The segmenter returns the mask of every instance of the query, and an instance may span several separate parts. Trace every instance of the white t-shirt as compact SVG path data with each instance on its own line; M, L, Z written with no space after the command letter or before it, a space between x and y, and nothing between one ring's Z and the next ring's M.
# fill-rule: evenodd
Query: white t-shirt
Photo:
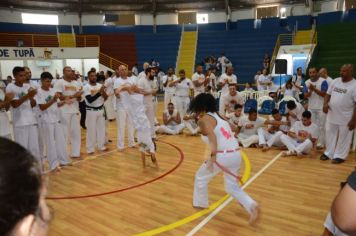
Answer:
M224 95L223 94L222 101L223 99L222 103L225 109L226 106L230 107L228 109L229 111L234 110L234 108L235 104L239 104L243 105L244 101L242 96L238 93L240 92L235 92L237 93L233 96L232 97L230 93L228 93Z
M40 113L42 122L47 123L57 123L59 120L59 110L58 105L57 103L53 103L52 105L45 110L44 111L40 110ZM46 104L54 97L55 93L56 93L54 89L52 88L51 87L49 91L44 90L41 88L39 88L35 98L38 105L39 104Z
M184 80L176 84L176 89L175 96L180 97L189 97L190 91L190 90L194 88L192 81L189 79L185 78ZM175 79L178 80L180 80L180 78Z
M316 124L312 123L308 126L304 126L301 120L294 123L294 124L290 130L292 132L296 134L300 137L306 137L310 134L312 138L317 139L319 136L319 128Z
M259 85L260 90L268 90L269 88L269 86L261 83L264 83L271 82L271 78L270 75L265 75L261 74L258 79Z
M143 71L139 73L137 77L139 78L137 79L144 78L146 77L145 71Z
M286 106L286 110L287 114L289 112L294 112L292 113L296 114L297 118L292 118L294 117L289 116L289 120L291 123L292 126L297 120L301 120L303 112L305 111L304 107L299 103L298 102L294 102L296 103L296 108L292 110L289 110Z
M102 86L102 84L96 83L96 85L94 86L89 84L85 85L83 91L84 89L84 96L86 97L88 95L94 96L95 95L99 92ZM103 105L105 101L103 97L101 96L95 100L95 101L91 103L85 98L86 105L90 107L95 107L95 108L99 107Z
M335 124L342 125L347 125L350 120L351 120L353 113L356 101L356 80L354 79L346 83L342 82L342 78L337 78L329 87L327 92L331 97L329 103L330 110L327 114L327 118L328 122Z
M320 96L315 92L313 91L308 99L308 108L311 110L322 110L323 107L324 97ZM328 85L327 80L321 79L323 78L318 78L318 80L314 82L309 79L305 82L306 88L309 92L309 88L311 84L315 86L316 88L317 89L323 92L326 92L328 89Z
M201 82L205 81L205 75L203 73L199 74L196 71L192 76L192 82L197 81ZM203 83L202 85L197 87L197 86L194 85L194 84L193 82L194 89L194 96L197 96L198 94L206 92L205 91L205 87Z
M241 114L241 116L239 116L239 117L235 115L235 112L231 113L230 113L225 116L228 118L228 122L233 125L237 125L236 126L238 125L240 120L245 116Z
M157 85L155 81L154 80L150 80L145 77L140 77L138 81L137 86L143 90L144 92L149 93L153 93L151 92L157 88ZM149 104L153 102L153 95L151 94L144 96L144 102L145 104Z
M289 126L285 125L280 125L279 128L280 131L287 132L290 128ZM282 117L282 121L281 119L282 122L287 122L287 118L286 117ZM272 128L273 125L268 125L268 128ZM271 118L272 117L271 119L272 121L276 121L277 120L273 119L272 115Z
M303 81L303 77L299 75L294 75L292 79L292 82L296 84L296 85L300 87L301 86ZM293 89L299 93L300 91L300 89L294 86L293 85Z
M134 75L133 75L129 78L135 83L133 84L137 84L138 82L138 77Z
M239 122L238 126L242 128L241 129L240 133L243 133L248 136L256 135L257 133L258 128L262 127L264 124L266 120L266 119L261 117L257 117L256 121L250 121L248 118L248 116L245 116L239 120ZM251 125L252 123L253 127L251 128L246 128L247 125Z
M30 80L28 84L29 84L31 88L36 89L38 89L40 87L40 83L34 80Z
M26 101L22 103L19 107L15 108L12 107L11 112L12 110L12 118L14 126L14 127L18 127L30 125L37 124L36 118L32 108L31 103L29 99L26 100ZM18 87L15 83L12 83L7 86L6 91L8 93L14 93L14 97L13 100L19 100L19 99L27 94L29 89L30 89L30 84L25 84L24 83L22 87Z
M332 219L330 212L329 212L326 218L324 223L324 227L328 229L332 234L332 235L337 236L347 236L349 235L345 234L336 227Z
M164 113L166 115L167 119L170 119L172 117L176 118L178 114L178 111L175 109L174 109L172 114L170 114L168 110L165 110ZM172 121L172 120L166 125L169 126L174 126L178 124L176 121Z
M125 79L118 77L120 78L114 77L114 90L115 90L126 85L134 85L136 84L132 77L128 77ZM116 109L120 110L124 109L124 106L120 97L116 97ZM127 93L127 91L123 91L119 93Z
M173 74L170 78L168 75L163 76L162 82L164 85L167 81L167 85L168 86L164 87L164 91L167 93L173 94L174 92L175 94L175 86L169 87L169 83L176 80L177 78L177 76Z
M109 77L111 78L107 78L104 83L105 88L106 86L105 92L109 95L107 96L112 96L110 95L114 94L114 88L113 90L114 84L114 82L115 78L113 77Z
M229 83L227 83L222 87L221 92L222 95L227 94L229 91L228 86L229 88L229 84L234 84L234 83L236 84L237 83L237 79L236 75L232 74L233 75L229 75L225 73L221 75L219 79L219 82L222 83L226 81Z
M61 79L57 81L54 88L55 92L59 92L63 94L61 95L67 96L71 96L81 90L82 89L78 86L78 82L74 80L72 80L69 82L63 79ZM75 98L71 98L73 99L70 99L71 104L65 104L60 108L63 113L68 113L72 114L74 113L78 113L79 105L78 100Z

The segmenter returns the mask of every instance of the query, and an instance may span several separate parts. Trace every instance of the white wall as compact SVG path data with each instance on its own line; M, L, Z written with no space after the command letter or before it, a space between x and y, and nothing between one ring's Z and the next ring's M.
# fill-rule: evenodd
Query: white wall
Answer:
M65 62L65 66L69 66L73 69L77 71L81 74L86 73L83 70L83 66L82 59L66 59Z
M321 13L336 11L337 11L337 9L338 1L336 0L329 0L331 1L327 1L321 2Z
M153 25L153 15L147 14L142 14L144 15L139 15L139 25Z
M94 67L98 72L100 68L99 65L99 60L97 59L84 59L83 64L84 62L84 74L82 75L87 76L87 72L92 68Z
M157 25L161 25L174 24L178 24L178 14L174 13L175 14L158 14L156 17Z
M226 22L226 13L224 12L208 12L208 17L209 23L215 23Z
M255 17L255 9L253 8L249 9L246 9L234 11L231 14L231 21L235 21L243 19L254 19Z
M8 75L13 76L12 73L12 69L16 66L24 66L24 62L21 60L2 60L0 61L0 65L1 75L2 79L6 79L6 78Z
M27 60L27 65L31 70L32 74L32 78L40 78L41 73L45 71L46 71L50 72L55 78L56 73L62 75L63 65L63 60L49 60L51 61L51 65L48 67L42 68L44 67L40 67L37 65L35 60Z

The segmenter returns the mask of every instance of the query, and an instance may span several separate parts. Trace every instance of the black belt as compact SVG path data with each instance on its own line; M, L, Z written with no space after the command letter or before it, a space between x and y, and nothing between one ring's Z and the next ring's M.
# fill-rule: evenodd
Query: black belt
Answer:
M102 106L96 107L94 107L86 106L86 110L99 111L103 109L103 104Z

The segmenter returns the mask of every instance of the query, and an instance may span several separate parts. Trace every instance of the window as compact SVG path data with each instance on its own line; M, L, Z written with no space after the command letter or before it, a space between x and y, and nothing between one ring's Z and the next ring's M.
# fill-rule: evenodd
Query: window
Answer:
M256 19L259 19L273 17L278 17L279 6L263 6L261 7L257 7L256 10Z
M284 7L280 9L280 18L283 18L281 19L286 18L286 8Z
M58 15L41 14L23 13L22 14L22 23L25 24L39 24L54 25L58 25Z
M198 24L207 24L209 22L208 18L208 14L197 14L196 16L197 20L196 18Z

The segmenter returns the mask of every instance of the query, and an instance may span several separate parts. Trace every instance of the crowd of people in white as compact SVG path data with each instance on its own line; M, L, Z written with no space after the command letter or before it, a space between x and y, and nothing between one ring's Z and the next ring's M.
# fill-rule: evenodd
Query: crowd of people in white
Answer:
M201 93L211 93L216 97L220 115L236 128L235 136L243 147L257 146L266 151L273 146L288 149L282 154L299 156L310 153L313 148L321 149L325 148L325 152L320 158L324 160L332 159L332 163L342 163L347 157L350 149L356 117L355 107L356 97L356 83L353 77L353 65L345 65L341 67L340 77L333 80L327 75L325 67L317 71L315 67L308 70L309 79L305 80L301 68L298 68L296 75L280 89L276 89L266 69L255 80L258 90L266 91L275 99L281 96L294 98L286 102L286 116L276 107L269 116L259 115L257 110L253 108L246 111L243 104L251 97L241 96L246 92L255 92L250 84L245 85L245 92L238 92L237 80L233 67L227 67L226 72L217 77L212 69L203 74L203 67L199 64L191 79L185 77L185 70L180 70L177 77L173 68L169 68L164 76L159 75L164 91L164 111L162 115L162 125L157 122L157 94L160 85L157 81L156 69L145 63L142 72L136 76L125 66L120 66L111 77L107 76L103 83L98 83L96 71L92 70L87 73L88 81L81 81L71 68L67 66L63 68L63 76L59 79L53 78L49 72L42 73L40 83L35 83L32 79L31 70L27 67L15 67L13 71L14 81L7 84L6 88L0 89L0 136L15 140L41 160L46 156L48 160L50 170L56 170L71 163L69 156L74 159L80 158L81 137L79 103L84 100L86 113L85 123L86 127L86 152L92 155L96 150L105 152L108 141L107 130L108 120L117 120L117 149L122 152L125 147L124 137L127 128L127 146L131 148L135 147L135 136L140 144L142 153L149 152L155 164L155 143L156 133L179 135L184 129L193 136L199 133L198 120L204 114L186 114L191 98ZM11 111L10 119L6 112ZM70 149L65 148L70 144Z

